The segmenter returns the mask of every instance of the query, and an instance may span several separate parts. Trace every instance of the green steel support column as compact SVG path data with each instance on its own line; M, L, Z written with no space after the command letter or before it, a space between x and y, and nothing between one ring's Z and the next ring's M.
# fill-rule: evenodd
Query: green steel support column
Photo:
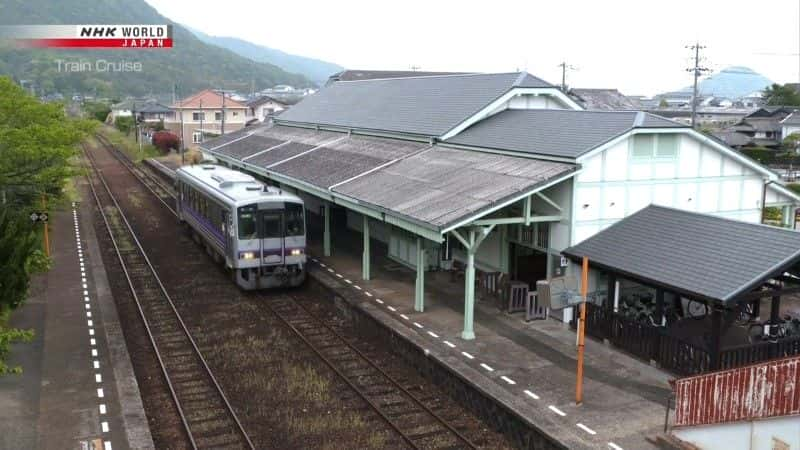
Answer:
M475 339L473 324L474 307L475 273L474 260L476 247L475 242L475 231L470 229L469 236L469 241L470 245L467 249L467 266L465 274L465 300L464 323L464 328L462 332L462 338L466 340L471 340Z
M415 311L422 312L424 311L424 283L425 261L425 251L421 237L417 237L417 259L416 264L417 274L415 288L415 305L414 307Z
M324 229L323 244L324 256L329 257L331 254L330 228L330 206L327 202L324 205Z
M370 238L369 217L365 215L363 217L363 245L362 268L362 280L370 280Z

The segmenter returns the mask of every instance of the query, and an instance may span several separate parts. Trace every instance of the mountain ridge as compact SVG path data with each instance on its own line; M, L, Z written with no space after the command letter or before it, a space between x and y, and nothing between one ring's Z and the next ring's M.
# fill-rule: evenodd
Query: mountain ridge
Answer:
M235 37L229 36L214 36L192 27L184 26L203 42L225 48L246 58L259 62L267 62L275 65L286 71L303 75L320 85L324 84L331 75L332 75L345 69L337 64L322 60L293 54Z
M162 15L143 0L63 0L57 3L45 0L3 0L3 13L0 17L0 25L106 23L169 24L173 26L174 47L170 49L112 50L60 50L26 49L9 46L0 46L0 75L9 75L18 80L27 80L38 86L41 94L57 92L67 95L82 93L113 97L171 93L174 85L178 85L177 96L184 96L205 88L230 88L250 91L251 85L260 90L279 84L288 84L298 87L311 87L315 84L304 76L288 72L274 65L251 60L226 49L203 42L187 29ZM63 72L59 59L68 61L95 60L104 59L108 61L139 61L142 66L142 72Z

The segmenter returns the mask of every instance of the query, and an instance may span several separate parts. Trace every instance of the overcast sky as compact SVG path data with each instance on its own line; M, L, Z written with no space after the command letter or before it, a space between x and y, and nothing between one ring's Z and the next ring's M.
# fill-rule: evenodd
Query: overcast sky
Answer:
M232 36L292 53L327 60L352 69L407 69L415 65L423 70L496 72L526 70L553 83L561 82L559 63L564 60L578 69L568 73L568 84L577 87L614 87L629 95L649 95L690 85L692 75L684 70L691 64L691 52L684 47L698 39L704 46L705 65L717 71L729 65L745 65L778 82L798 82L800 77L800 0L723 1L715 0L626 1L620 0L585 1L567 0L551 1L461 0L405 0L398 2L341 0L298 0L277 2L234 0L145 0L166 17L213 35Z

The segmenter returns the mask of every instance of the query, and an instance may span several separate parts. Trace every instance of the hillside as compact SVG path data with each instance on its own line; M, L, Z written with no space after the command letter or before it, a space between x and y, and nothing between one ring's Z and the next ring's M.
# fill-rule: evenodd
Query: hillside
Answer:
M756 72L749 68L741 66L730 66L698 82L698 90L701 95L706 96L714 96L735 99L743 97L760 90L772 84L771 80ZM684 90L691 91L692 87L688 87Z
M225 48L251 60L273 64L289 72L302 74L319 85L323 85L330 75L345 70L341 66L325 61L291 54L272 48L255 44L238 38L212 36L192 28L188 28L201 40L209 44Z
M192 92L206 87L225 87L249 91L252 83L257 90L280 84L288 84L299 87L308 87L314 84L302 75L288 72L272 64L256 62L219 47L202 42L187 29L162 16L143 0L64 0L57 2L46 0L3 0L0 25L32 24L125 23L148 24L173 24L174 48L146 50L37 50L0 47L0 75L10 75L16 79L32 80L44 93L59 92L68 96L75 92L100 96L121 96L171 93L175 83L179 84L179 95L187 95ZM88 61L93 64L98 59L116 62L121 60L142 62L142 72L114 73L90 72L72 73L59 72L58 59L69 61Z

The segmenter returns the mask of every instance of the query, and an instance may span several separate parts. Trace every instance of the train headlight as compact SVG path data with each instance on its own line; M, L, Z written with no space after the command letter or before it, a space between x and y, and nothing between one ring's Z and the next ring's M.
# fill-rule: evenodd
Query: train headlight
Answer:
M243 252L240 254L240 258L243 259L254 259L255 257L255 253L253 252Z
M291 256L298 256L303 254L303 250L301 249L292 249L291 252Z

